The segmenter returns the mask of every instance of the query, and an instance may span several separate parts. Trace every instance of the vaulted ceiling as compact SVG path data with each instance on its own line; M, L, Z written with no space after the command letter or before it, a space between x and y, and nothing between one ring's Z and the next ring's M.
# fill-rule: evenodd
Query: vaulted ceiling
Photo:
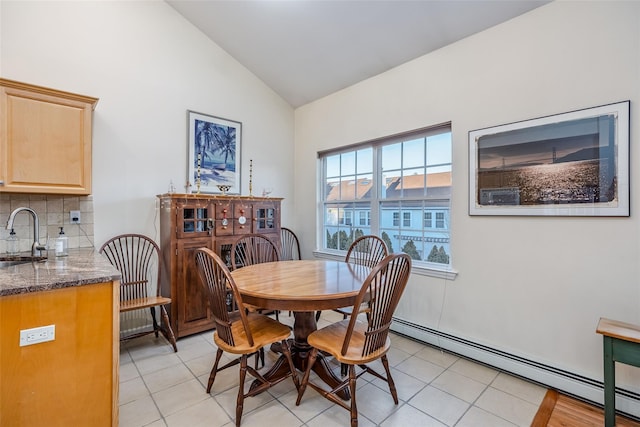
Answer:
M214 1L192 0L165 0L177 11L294 107L301 106L471 35L506 21L549 2L545 0L353 0L218 0Z

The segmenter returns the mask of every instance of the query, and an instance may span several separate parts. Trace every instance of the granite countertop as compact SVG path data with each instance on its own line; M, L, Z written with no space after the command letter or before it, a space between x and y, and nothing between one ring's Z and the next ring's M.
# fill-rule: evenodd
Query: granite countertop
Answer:
M103 255L93 248L69 249L69 255L65 257L49 257L46 261L31 262L0 268L0 297L4 296L92 284L108 282L121 279L121 274Z

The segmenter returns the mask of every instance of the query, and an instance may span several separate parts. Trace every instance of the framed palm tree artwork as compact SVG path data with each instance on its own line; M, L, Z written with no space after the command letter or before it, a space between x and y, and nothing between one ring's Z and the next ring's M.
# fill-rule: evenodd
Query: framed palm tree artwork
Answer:
M188 179L193 192L212 193L225 193L240 194L241 178L240 174L242 123L192 111L188 111Z

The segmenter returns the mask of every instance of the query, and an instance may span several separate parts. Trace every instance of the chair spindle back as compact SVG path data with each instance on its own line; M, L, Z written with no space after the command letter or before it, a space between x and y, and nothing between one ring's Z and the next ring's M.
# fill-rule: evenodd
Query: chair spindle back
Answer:
M231 346L235 346L232 328L232 323L240 315L249 344L253 346L253 339L244 310L242 309L232 312L227 311L227 293L231 292L234 300L241 309L243 307L241 297L228 268L219 256L207 248L198 248L195 253L195 261L200 279L208 297L209 307L212 312L218 336L226 343Z
M405 253L388 255L376 265L365 280L354 305L354 310L364 303L368 304L367 317L367 328L362 352L362 356L366 356L383 347L387 339L392 317L408 281L411 268L411 258ZM354 315L351 318L341 351L343 355L347 353L355 325L359 317Z
M281 227L281 248L280 252L281 260L300 260L301 258L300 248L299 241L297 237L293 231L288 228Z
M280 258L278 250L272 241L265 236L260 234L248 234L238 239L231 247L231 264L234 269L250 265L262 263L279 261Z
M347 262L355 264L362 265L372 268L385 257L388 255L388 250L383 240L376 236L372 235L367 235L359 237L350 246L345 259Z
M157 244L146 236L138 234L124 234L110 239L99 250L122 275L120 290L120 300L124 301L145 298L150 294L160 296L159 286L161 270L160 265L161 261L159 256L160 250Z

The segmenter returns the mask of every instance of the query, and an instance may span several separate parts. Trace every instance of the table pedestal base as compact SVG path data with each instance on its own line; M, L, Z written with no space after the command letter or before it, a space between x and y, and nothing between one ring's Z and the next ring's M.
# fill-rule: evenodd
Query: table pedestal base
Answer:
M315 317L315 312L294 312L295 319L294 330L294 339L288 339L294 365L300 371L305 372L308 365L308 357L312 347L307 342L307 338L309 334L317 329ZM319 352L312 369L318 376L322 380L332 389L341 383L342 379L335 375L330 366L329 359ZM270 381L274 381L287 375L289 371L288 363L285 356L281 354L274 364L267 372L263 374L264 378ZM343 400L349 400L350 396L348 389L341 390L338 394ZM271 351L281 353L280 343L274 343L271 347ZM256 381L252 385L252 389L258 385Z

